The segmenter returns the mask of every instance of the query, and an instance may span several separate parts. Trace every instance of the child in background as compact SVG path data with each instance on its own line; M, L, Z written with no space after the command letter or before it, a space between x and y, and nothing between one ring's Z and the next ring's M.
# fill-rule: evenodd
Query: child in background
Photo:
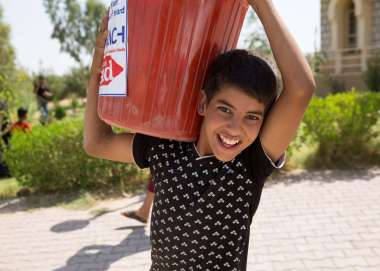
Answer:
M0 177L9 177L10 175L9 170L7 166L3 160L3 153L5 149L9 147L9 142L11 135L11 129L12 125L10 121L8 109L8 105L6 101L0 101Z
M110 126L105 123L97 116L97 105L99 82L99 74L104 54L104 48L107 35L107 16L103 21L101 31L96 43L88 89L84 128L84 145L87 153L96 157L136 164L142 168L149 167L155 183L155 194L151 219L151 271L183 271L200 270L204 271L217 270L240 271L246 270L251 222L259 204L261 194L266 179L275 169L284 165L284 154L295 134L315 89L315 84L312 73L305 58L283 22L271 0L248 0L263 24L283 80L283 91L277 99L276 78L271 68L265 61L242 50L233 50L218 57L209 68L201 94L198 110L203 119L199 138L194 142L182 142L129 133L115 134Z
M148 220L151 208L154 198L154 186L152 177L150 175L149 180L147 187L147 192L145 196L143 204L141 205L139 209L130 211L123 212L120 214L128 218L134 219L145 224Z
M28 110L22 107L20 107L19 109L18 107L17 114L18 118L17 122L14 123L11 128L11 132L14 133L15 131L30 132L31 130L31 125L27 120L28 114Z
M7 147L9 143L9 140L11 136L11 128L12 126L10 121L7 102L3 101L0 101L0 134L2 142L1 141L0 147Z

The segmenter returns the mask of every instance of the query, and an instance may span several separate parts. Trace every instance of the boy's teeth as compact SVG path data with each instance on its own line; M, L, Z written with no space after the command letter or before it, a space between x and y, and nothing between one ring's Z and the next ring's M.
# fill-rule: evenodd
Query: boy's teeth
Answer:
M230 145L235 145L240 142L238 141L240 140L231 140L227 138L223 137L225 136L220 135L221 140L222 138L223 143Z

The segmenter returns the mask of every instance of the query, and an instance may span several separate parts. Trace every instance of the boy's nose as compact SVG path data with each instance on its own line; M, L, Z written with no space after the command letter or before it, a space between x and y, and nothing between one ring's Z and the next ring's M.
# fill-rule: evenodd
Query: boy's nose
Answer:
M231 136L238 136L240 133L241 129L241 125L240 120L234 118L229 121L227 126L228 130L227 130Z

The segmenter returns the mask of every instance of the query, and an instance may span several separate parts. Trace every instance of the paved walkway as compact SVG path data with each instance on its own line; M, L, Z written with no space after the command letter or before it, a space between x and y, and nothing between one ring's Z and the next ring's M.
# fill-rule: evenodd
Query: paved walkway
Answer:
M248 270L303 270L354 270L359 271L380 270L380 170L356 172L324 172L304 173L282 177L280 181L275 180L268 182L264 190L260 206L252 225L252 229L248 262ZM95 208L109 207L112 211L96 218L88 211L70 211L58 208L50 208L29 212L21 211L15 212L11 210L10 206L0 205L0 271L37 271L54 270L58 271L115 270L141 271L149 269L149 229L131 220L126 219L119 215L120 209L137 207L142 197L135 197L131 199L105 202Z

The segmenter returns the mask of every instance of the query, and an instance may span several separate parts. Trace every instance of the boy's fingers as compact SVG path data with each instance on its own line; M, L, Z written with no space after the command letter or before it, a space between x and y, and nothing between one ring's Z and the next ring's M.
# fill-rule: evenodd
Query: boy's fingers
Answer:
M104 15L102 19L102 20L99 31L101 33L107 29L108 25L108 10Z
M98 37L96 41L96 48L100 48L104 49L106 41L108 34L108 30L104 30L106 31L101 32Z
M98 73L102 70L102 66L105 47L106 41L108 34L108 10L104 16L103 16L101 24L99 28L99 33L96 39L93 60L91 70L97 73Z
M108 34L108 9L107 11L104 15L102 19L102 23L101 23L98 36L96 40L96 44L95 46L100 48L104 48L106 39Z

